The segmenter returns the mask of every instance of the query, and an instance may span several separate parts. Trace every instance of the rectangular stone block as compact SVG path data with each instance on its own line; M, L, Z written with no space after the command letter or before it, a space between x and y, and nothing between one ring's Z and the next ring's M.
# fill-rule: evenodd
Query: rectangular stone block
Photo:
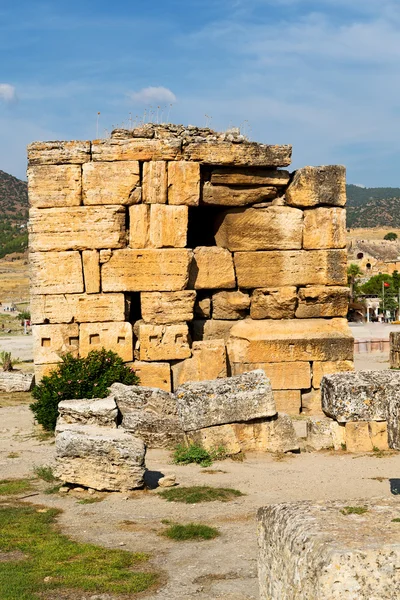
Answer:
M59 363L54 363L52 364L35 364L34 367L35 385L37 385L42 381L43 377L48 376L50 376L54 371L58 369L59 365Z
M297 171L285 194L286 203L291 206L302 207L307 207L321 205L339 206L342 207L346 205L346 171L344 166L334 165L330 166L311 167L307 166Z
M108 139L93 140L92 145L92 160L109 162L116 161L149 161L174 160L181 156L181 147L182 143L180 139L121 139L112 138Z
M78 357L79 335L79 324L72 324L48 325L35 325L32 327L33 343L33 352L35 364L56 363L62 362L62 356L67 353L71 353L74 357Z
M293 390L306 389L311 387L311 371L309 362L259 362L257 363L230 363L232 374L236 375L258 369L262 369L270 381L273 390Z
M193 312L196 295L196 291L187 290L176 292L141 292L141 312L143 320L148 323L162 324L181 323L185 321L191 321L193 318Z
M321 400L321 393L320 389L312 389L307 392L302 392L301 397L301 413L305 415L323 415L322 405Z
M215 340L222 339L226 341L229 337L231 330L235 324L235 321L225 320L216 320L212 319L208 320L197 319L192 322L192 336L194 341L211 340Z
M187 323L180 323L182 324L164 325L139 324L139 342L138 344L140 361L157 361L185 359L191 356L191 351L189 343L189 335Z
M217 245L227 248L231 251L278 250L301 249L303 236L303 211L285 206L272 206L264 209L247 208L243 209L232 209L221 214L218 218L215 225L216 229L215 240Z
M100 273L99 250L84 250L82 253L83 275L84 279L85 290L87 294L94 294L100 292Z
M37 294L78 293L83 293L84 289L81 257L79 252L71 251L73 252L36 252L30 254L31 282L31 294Z
M31 207L37 208L58 207L77 206L81 204L82 181L81 170L81 165L36 165L28 168L27 172L29 189L29 202Z
M147 249L141 250L125 249L114 251L109 261L103 264L101 271L103 291L122 291L126 292L133 291L179 291L186 288L189 276L189 268L192 258L192 251L185 249Z
M173 206L157 204L152 204L150 208L150 219L149 242L151 247L158 248L166 247L185 248L187 241L188 219L188 206Z
M198 206L200 199L200 164L188 161L175 161L168 163L168 204L173 205L177 205Z
M82 164L91 160L91 141L49 141L47 142L35 142L30 144L27 148L29 166L36 165L73 164Z
M298 296L299 300L295 318L346 317L349 303L349 288L340 286L307 286L309 287L299 289Z
M259 166L265 167L280 166L284 167L289 165L291 161L292 146L287 145L277 146L246 142L238 144L233 144L230 142L219 142L196 142L190 143L183 149L183 155L186 160L197 161L211 165L216 165Z
M347 285L347 254L345 250L316 250L312 251L296 250L292 251L235 252L234 260L237 279L239 288L253 288L283 286L328 285Z
M142 204L137 204L129 207L129 246L132 248L145 248L149 246L150 222L150 205Z
M121 161L117 162L92 162L84 164L82 170L82 181L83 203L86 205L129 205L137 202L137 196L134 192L140 185L140 170L138 161Z
M215 379L223 377L227 377L226 352L225 344L223 340L194 342L192 346L192 357L176 363L172 365L173 385L174 391L181 385L189 381L203 381Z
M120 293L112 293L108 294L70 294L31 296L31 301L30 301L32 324L50 323L93 322L122 321L125 319L125 303L124 294Z
M255 289L252 294L251 301L250 315L252 319L293 319L295 316L295 311L297 304L297 288L293 286L285 286L287 287Z
M331 361L323 362L315 361L312 366L312 383L314 388L319 388L321 384L321 381L324 376L340 372L354 371L354 365L353 361L347 360L341 361Z
M234 267L232 255L229 251L223 248L200 246L194 249L194 257L190 271L189 287L196 289L236 288L236 283Z
M254 188L243 188L226 186L222 185L214 186L209 182L205 182L203 186L201 198L202 202L207 205L240 206L250 205L256 203L276 198L277 194L277 188L270 186L266 186Z
M121 248L126 244L125 223L125 209L118 206L86 206L80 207L31 209L29 222L30 246L32 252L96 249L107 247L112 248Z
M253 168L232 168L226 167L224 168L214 168L211 173L211 183L215 185L224 184L242 186L254 186L258 185L263 186L267 185L276 187L279 186L285 186L289 183L290 175L288 171L284 170L271 169Z
M372 452L373 448L368 422L356 421L358 422L346 422L345 428L346 442L346 450L350 452Z
M281 413L285 413L289 415L299 415L301 408L301 394L300 390L274 390L274 398L278 414Z
M171 368L169 363L165 362L151 362L135 361L127 364L135 373L139 378L141 386L156 388L169 392L171 391Z
M398 566L400 559L400 530L392 520L398 517L398 498L374 499L370 500L364 499L353 502L346 501L294 502L268 506L258 509L258 569L261 600L391 600L396 597L400 584L400 576ZM347 513L348 504L366 508L363 515L352 515Z
M104 347L106 350L110 350L118 354L124 362L129 362L133 360L133 340L132 325L127 322L109 322L105 323L81 323L79 333L79 353L80 357L85 357L93 350L100 350Z
M250 299L249 295L238 290L236 291L224 291L213 294L212 301L212 311L214 319L229 320L236 320L245 318L248 313L248 309L250 308Z
M149 204L165 204L167 200L167 163L164 161L151 161L143 163L142 197L143 202Z
M388 439L388 433L387 422L369 422L369 431L373 448L374 450L376 449L385 451L389 450Z
M303 249L341 249L346 247L346 211L342 208L335 208L320 207L304 211L304 222Z

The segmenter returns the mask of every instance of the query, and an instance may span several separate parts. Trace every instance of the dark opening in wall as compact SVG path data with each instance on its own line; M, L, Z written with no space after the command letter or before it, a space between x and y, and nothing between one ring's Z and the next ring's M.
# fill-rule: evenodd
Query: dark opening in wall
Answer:
M218 216L225 211L228 207L214 206L201 206L199 207L189 207L188 233L187 242L187 246L190 248L195 248L198 246L216 246L214 237L215 231L215 223Z
M126 320L133 324L142 318L141 311L140 292L133 292L125 295L126 309L126 315L125 320Z
M371 264L369 263L367 263L366 266L367 269L371 269Z
M362 259L364 255L362 252L359 252L357 255L357 259Z

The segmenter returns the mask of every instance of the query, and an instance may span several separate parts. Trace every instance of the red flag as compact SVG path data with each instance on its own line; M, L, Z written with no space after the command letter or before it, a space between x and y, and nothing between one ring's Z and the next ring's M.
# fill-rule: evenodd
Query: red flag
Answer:
M390 287L390 284L386 282L384 282L384 287L386 288Z

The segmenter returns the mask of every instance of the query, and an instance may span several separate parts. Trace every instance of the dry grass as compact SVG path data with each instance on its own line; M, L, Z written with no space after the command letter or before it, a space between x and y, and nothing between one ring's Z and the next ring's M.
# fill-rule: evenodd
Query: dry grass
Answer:
M27 257L11 261L5 259L7 258L0 259L0 302L17 301L25 300L29 299L29 274Z
M3 392L0 396L0 408L30 404L33 400L30 392L17 392L7 393Z

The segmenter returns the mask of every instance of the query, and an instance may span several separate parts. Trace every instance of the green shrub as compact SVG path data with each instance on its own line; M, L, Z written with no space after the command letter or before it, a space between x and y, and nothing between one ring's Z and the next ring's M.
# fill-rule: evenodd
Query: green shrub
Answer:
M190 523L185 525L179 524L172 524L161 534L165 536L178 541L195 540L208 540L219 536L219 531L215 528L199 523Z
M103 398L108 395L108 389L113 383L118 382L128 385L137 385L140 381L133 371L123 363L122 359L115 353L103 348L99 351L91 351L86 358L74 358L71 354L67 354L62 357L62 361L56 369L47 376L43 377L42 381L32 391L32 396L37 401L30 405L37 421L48 431L54 430L58 414L58 405L60 401L70 399L80 399Z
M204 467L208 467L216 460L221 460L227 457L227 454L225 448L221 446L210 451L208 451L199 445L195 444L191 444L187 446L183 444L179 444L174 451L173 460L174 463L184 465L192 463L198 464Z
M166 489L160 492L159 491L159 496L170 502L180 502L188 504L193 504L203 502L209 502L216 501L227 502L244 495L241 491L230 488L219 488L208 486L179 487Z

